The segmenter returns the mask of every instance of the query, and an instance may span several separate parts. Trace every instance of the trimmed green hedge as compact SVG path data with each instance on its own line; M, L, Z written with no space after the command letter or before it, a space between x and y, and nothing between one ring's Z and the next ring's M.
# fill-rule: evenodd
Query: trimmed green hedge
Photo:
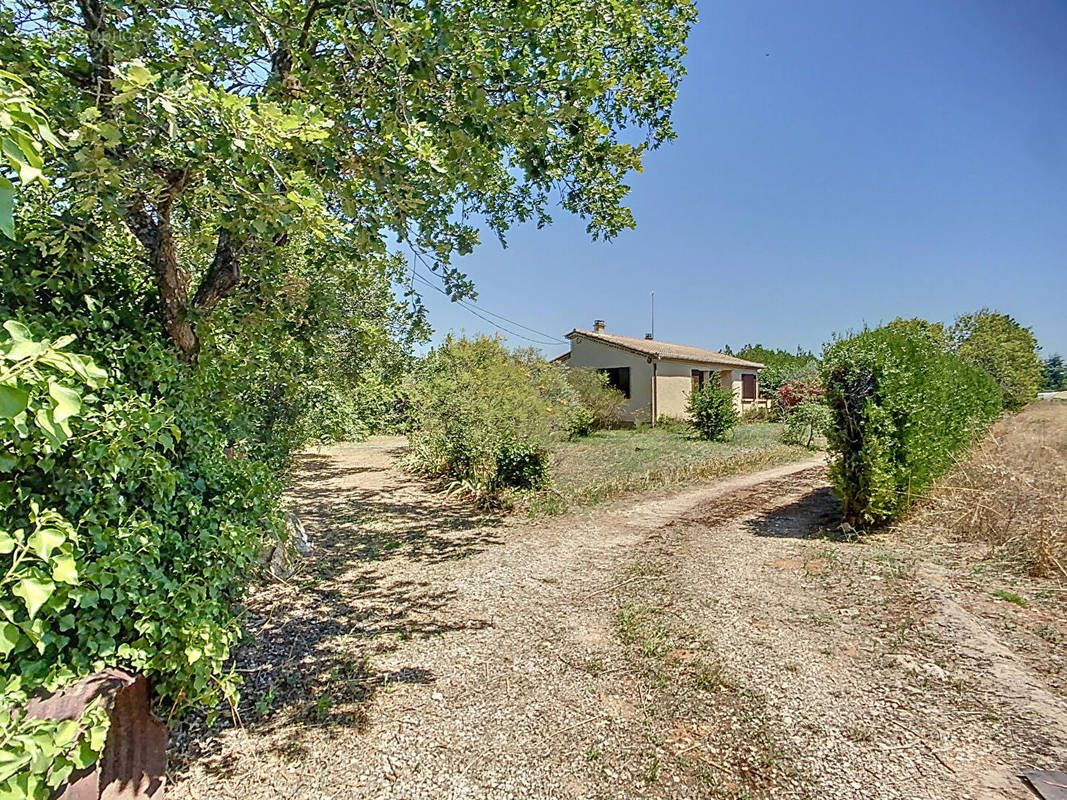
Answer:
M886 327L832 343L825 353L821 372L832 417L827 434L829 451L832 455L831 480L844 505L845 519L855 527L867 528L898 517L951 466L957 454L972 443L1002 410L1001 393L996 381L987 372L967 364L940 347L928 337Z

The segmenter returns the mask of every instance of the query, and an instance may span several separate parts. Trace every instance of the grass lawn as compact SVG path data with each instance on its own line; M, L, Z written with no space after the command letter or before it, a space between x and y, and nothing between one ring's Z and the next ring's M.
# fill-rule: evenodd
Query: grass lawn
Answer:
M757 423L735 426L725 442L710 442L692 438L684 429L664 427L603 431L586 438L561 444L552 457L553 489L541 494L532 505L533 513L560 513L571 505L587 505L629 492L647 488L666 486L757 470L802 459L811 455L811 451L801 447L783 445L780 441L782 425L775 423Z

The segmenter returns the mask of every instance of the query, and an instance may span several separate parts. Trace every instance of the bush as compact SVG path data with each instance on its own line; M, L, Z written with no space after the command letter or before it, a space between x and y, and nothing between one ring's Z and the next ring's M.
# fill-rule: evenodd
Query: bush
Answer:
M549 460L547 451L527 442L507 441L500 443L496 452L496 470L489 489L510 488L525 490L543 488L550 483Z
M1037 342L1030 329L1022 326L1009 316L984 309L977 312L959 317L952 331L957 341L956 354L964 361L985 370L995 378L1002 391L1004 408L1016 411L1035 399L1042 380L1042 364L1037 354Z
M822 400L824 393L824 388L818 373L808 373L797 377L780 385L777 391L777 404L782 413L789 415L798 404L815 402L816 404Z
M827 432L828 448L833 455L830 477L843 504L846 521L857 527L868 527L899 517L952 463L958 453L972 443L1001 410L999 386L986 372L969 365L938 347L930 337L906 330L883 328L832 343L824 353L823 376L831 420Z
M572 414L568 428L570 440L589 436L601 427L598 423L597 415L589 409L584 407L579 407Z
M798 403L792 410L786 420L786 424L782 436L782 442L789 444L799 444L809 448L813 446L816 436L825 434L828 425L830 421L830 409L822 402L809 400Z
M573 416L571 429L573 438L590 435L593 431L614 428L619 424L625 397L622 392L610 386L606 375L595 370L586 368L565 367L566 380L576 394L580 407L576 409Z
M739 421L739 416L735 406L733 392L713 382L709 382L701 389L691 392L686 409L690 416L689 424L700 438L710 440L723 440L726 435Z
M452 479L459 483L493 491L542 485L547 475L547 454L552 442L571 435L575 409L580 408L577 396L564 376L563 367L548 363L530 351L509 352L497 339L482 337L474 340L449 338L441 347L431 352L418 366L410 387L411 419L409 466L421 474Z

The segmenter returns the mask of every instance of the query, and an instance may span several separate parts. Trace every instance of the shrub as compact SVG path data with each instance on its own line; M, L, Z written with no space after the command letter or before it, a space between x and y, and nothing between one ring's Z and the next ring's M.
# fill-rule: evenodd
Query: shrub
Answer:
M3 437L0 466L7 474L0 488L0 550L9 563L0 603L6 621L0 627L7 663L25 686L51 688L109 665L145 673L170 710L191 703L214 702L220 687L229 692L236 686L232 677L219 676L239 633L235 611L263 535L277 525L277 481L266 467L248 459L226 457L227 440L198 413L195 392L183 394L166 385L166 370L174 367L172 355L153 354L137 369L127 362L131 374L156 364L157 390L168 391L169 401L135 389L117 368L107 383L90 359L66 354L55 344L14 322L6 324L11 337L3 346L15 377L5 382L0 420Z
M977 312L959 317L952 331L957 341L956 353L963 361L983 369L994 377L1001 388L1004 408L1018 410L1035 399L1042 380L1042 365L1037 353L1037 342L1030 329L1022 326L1009 316L984 309Z
M591 410L585 407L578 407L571 416L568 428L570 440L589 436L594 432L600 428L596 414Z
M739 416L735 406L733 392L713 382L709 382L701 389L691 392L686 409L690 416L689 424L700 438L710 440L723 440L729 430L739 422Z
M409 390L411 405L411 446L408 464L420 473L494 490L510 487L520 488L541 480L541 463L553 441L569 435L578 398L563 375L563 367L550 363L528 351L509 352L498 339L482 337L474 340L449 338L441 347L431 352L419 365Z
M824 388L818 373L807 373L784 383L777 389L777 403L780 410L785 414L790 414L796 406L803 403L814 402L820 402L824 394Z
M792 410L787 418L782 437L782 441L788 444L799 444L809 448L813 446L816 436L825 434L828 425L830 421L830 409L822 402L809 400L798 403Z
M528 442L506 440L498 446L495 458L496 469L489 489L512 488L523 490L542 488L550 483L549 460L547 451Z
M594 431L616 427L620 423L622 408L626 400L623 393L609 385L607 376L593 369L570 367L565 367L565 375L568 383L576 393L580 408L575 410L572 425L572 436L577 437L588 435Z
M896 518L952 464L956 455L970 444L998 414L1001 407L998 385L986 372L969 365L938 347L930 337L906 330L883 328L832 343L824 353L823 374L831 420L827 432L828 448L833 455L831 479L844 505L845 520L857 527L868 527Z

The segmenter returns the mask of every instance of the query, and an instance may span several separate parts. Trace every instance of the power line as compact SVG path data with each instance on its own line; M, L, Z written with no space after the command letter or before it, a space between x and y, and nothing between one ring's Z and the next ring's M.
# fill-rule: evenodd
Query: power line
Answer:
M564 344L563 340L541 331L531 328L509 318L463 300L454 301L476 316L497 328L527 341L543 345L553 345ZM412 275L422 283L451 299L450 294L425 277L412 267ZM549 341L535 339L513 330L483 315L490 315L509 324L540 336Z

